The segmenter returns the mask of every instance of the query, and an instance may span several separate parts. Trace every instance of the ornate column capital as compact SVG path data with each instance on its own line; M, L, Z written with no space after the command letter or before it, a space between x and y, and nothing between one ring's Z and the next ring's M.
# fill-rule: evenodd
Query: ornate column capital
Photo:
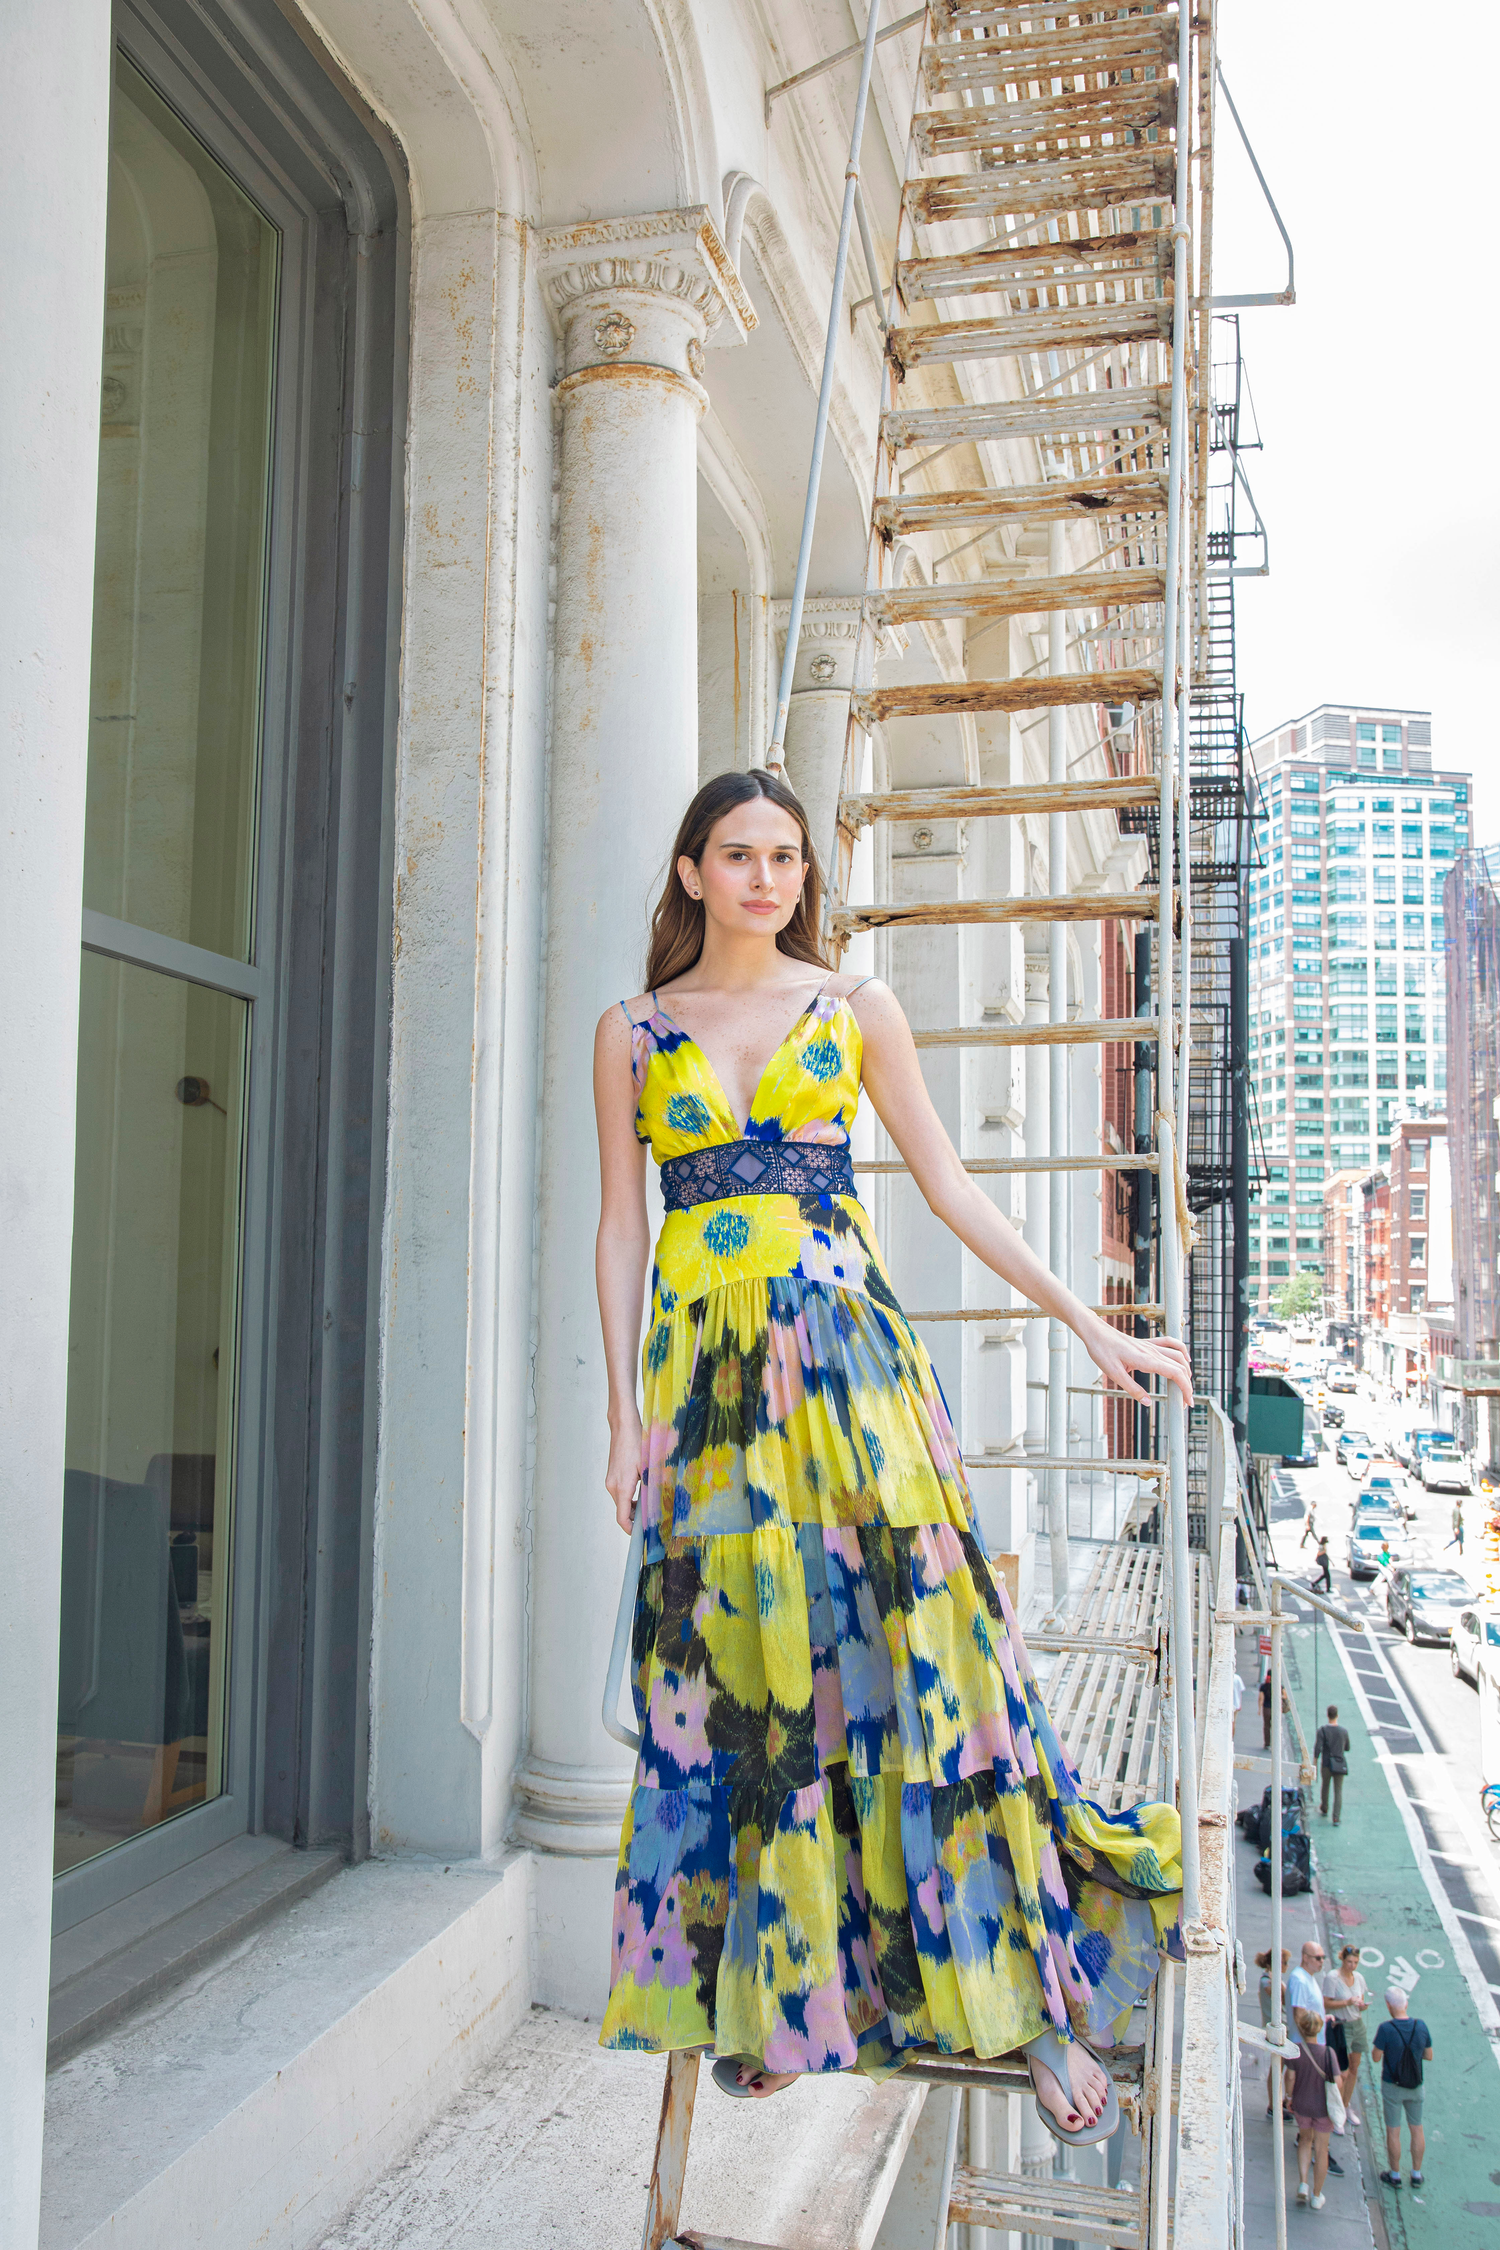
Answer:
M743 339L757 324L757 317L706 206L540 230L536 236L543 289L564 345L565 372L560 389L613 373L668 375L691 386L700 408L707 400L700 387L706 370L705 342L727 325L726 341Z
M848 696L855 684L855 663L859 641L863 598L858 595L844 596L810 596L804 602L793 693L819 692ZM778 660L783 656L790 611L790 599L774 599L770 606Z

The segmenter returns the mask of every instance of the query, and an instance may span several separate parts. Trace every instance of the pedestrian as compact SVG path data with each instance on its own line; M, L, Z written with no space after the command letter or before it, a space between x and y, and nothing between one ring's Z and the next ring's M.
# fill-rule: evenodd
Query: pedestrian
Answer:
M1273 1692L1271 1675L1269 1667L1260 1681L1259 1692L1262 1710L1263 1728L1263 1747L1268 1749L1271 1744L1272 1720L1272 1702Z
M1369 2050L1369 2032L1364 2018L1369 2006L1368 1986L1359 1971L1360 1948L1346 1943L1340 1950L1338 1968L1324 1974L1323 1989L1330 2016L1327 2039L1343 2065L1340 2086L1351 2124L1361 2123L1353 2105L1362 2059Z
M1299 1545L1299 1549L1305 1546L1310 1537L1316 1539L1317 1535L1315 1515L1315 1502L1310 1498L1307 1505L1303 1535Z
M1315 1570L1312 1582L1313 1588L1331 1593L1331 1560L1327 1535L1319 1535L1315 1560Z
M1329 2170L1339 2171L1330 2154L1331 2120L1327 2103L1327 2085L1339 2076L1333 2049L1322 2041L1323 2015L1321 1999L1316 2007L1293 2010L1300 2053L1292 2072L1291 2111L1297 2130L1298 2204L1320 2210L1325 2206L1324 2185Z
M1007 1593L969 1532L974 1506L925 1347L893 1296L850 1164L848 1127L865 1087L927 1191L977 1259L1074 1334L1108 1384L1142 1395L1131 1368L1171 1384L1192 1405L1191 1358L1179 1339L1123 1335L1068 1291L963 1169L926 1090L909 1026L883 984L834 972L823 954L820 878L805 809L774 768L717 774L685 812L650 927L645 991L607 1010L595 1026L593 1079L602 1176L596 1263L610 1434L604 1486L619 1530L669 1539L672 1602L657 1601L659 1571L643 1570L635 1603L641 1707L693 1714L665 1752L645 1743L624 1814L610 1988L599 2043L625 2053L716 2050L714 2082L734 2098L766 2099L823 2070L883 2068L908 2034L910 2004L943 2049L968 2054L996 2022L1027 2028L1026 2053L1041 2123L1074 2143L1107 2141L1120 2119L1114 2084L1080 2032L1147 1995L1181 1904L1181 1817L1170 1803L1080 1807L1080 1779L1058 1749ZM818 1737L813 1664L868 1670L884 1633L898 1653L895 1686L877 1685L875 1727L894 1746L900 1720L940 1746L945 1771L982 1767L955 1851L1044 1874L1046 1943L1021 1936L1038 1877L1011 1882L1009 1916L963 1947L963 1993L926 1936L918 1852L881 1818L901 1801L892 1748L879 1783L817 1794L818 1848L805 1848ZM800 1574L796 1536L762 1527L838 1517L850 1479L886 1606L817 1607ZM735 1874L749 1853L786 1935L740 1946ZM879 1914L880 1999L847 1932ZM919 1612L940 1616L963 1665L927 1662ZM652 1260L647 1216L647 1141L668 1205ZM1120 1886L1152 1895L1155 1910L1121 1921ZM724 1785L722 1743L730 1739L751 1788ZM942 1882L951 1856L945 1797L939 1815ZM1023 1788L1035 1733L1049 1752ZM647 1271L652 1264L650 1329L640 1354ZM672 1921L672 1952L653 1936L661 1912Z
M1272 1981L1271 1972L1272 1952L1269 1947L1254 1958L1260 1971L1259 1994L1262 2031L1268 2032L1272 2021ZM1290 1959L1289 1949L1282 1947L1275 2015L1285 2034L1287 2026L1285 1982ZM1274 2062L1268 2066L1266 2115L1269 2119L1273 2113L1273 2074L1275 2067Z
M1445 1545L1450 1546L1457 1545L1461 1559L1464 1547L1464 1517L1461 1499L1455 1502L1452 1513L1453 1536Z
M1231 1682L1232 1714L1236 1719L1242 1707L1245 1693L1243 1679L1237 1669L1232 1673Z
M1326 1723L1318 1728L1313 1747L1313 1756L1321 1771L1320 1817L1328 1817L1331 1787L1333 1803L1332 1825L1340 1825L1343 1787L1348 1768L1349 1733L1338 1721L1338 1706L1329 1704Z
M1380 2174L1381 2181L1394 2188L1401 2187L1401 2123L1404 2115L1410 2134L1412 2167L1408 2178L1413 2188L1422 2184L1425 2138L1422 2122L1425 2061L1432 2059L1431 2035L1423 2019L1409 2017L1407 1993L1393 1986L1384 1995L1389 2020L1381 2024L1375 2034L1374 2049L1383 2058L1381 2087L1389 2167Z
M1324 2038L1327 2012L1322 1983L1326 1960L1324 1948L1315 1940L1308 1940L1302 1945L1299 1965L1291 1970L1287 1980L1287 1998L1294 2023L1306 2012L1316 2018L1315 2034L1320 2043ZM1323 2154L1325 2169L1342 2177L1342 2168L1325 2148Z

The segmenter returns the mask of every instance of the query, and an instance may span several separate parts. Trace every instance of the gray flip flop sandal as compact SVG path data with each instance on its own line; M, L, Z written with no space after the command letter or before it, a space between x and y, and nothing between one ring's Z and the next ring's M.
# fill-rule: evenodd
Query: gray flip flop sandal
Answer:
M732 2055L718 2058L713 2063L712 2074L715 2084L726 2094L734 2098L757 2098L749 2085L740 2085L737 2075L742 2068L758 2073L766 2067L757 2057Z
M1115 2087L1106 2070L1106 2098L1103 2111L1093 2124L1076 2130L1067 2130L1060 2126L1038 2096L1035 2105L1040 2119L1055 2139L1067 2145L1091 2145L1107 2140L1118 2128L1120 2116ZM1071 2095L1066 2044L1055 2030L1049 2029L1025 2045L1022 2052L1051 2070L1061 2087Z

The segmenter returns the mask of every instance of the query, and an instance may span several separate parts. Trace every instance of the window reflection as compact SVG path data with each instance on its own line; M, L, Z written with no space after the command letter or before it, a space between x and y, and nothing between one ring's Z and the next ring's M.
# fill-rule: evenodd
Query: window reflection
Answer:
M222 1784L223 1700L246 1003L149 971L85 954L83 968L63 1551L56 1863L59 1870L219 1791Z
M277 233L122 56L112 104L84 905L115 918L243 960L251 943L251 877L258 739Z

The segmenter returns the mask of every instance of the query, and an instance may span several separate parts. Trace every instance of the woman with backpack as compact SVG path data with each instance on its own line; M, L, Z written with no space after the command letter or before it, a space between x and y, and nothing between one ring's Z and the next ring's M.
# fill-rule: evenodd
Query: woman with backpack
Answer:
M1292 2072L1289 2105L1297 2128L1298 2204L1320 2211L1325 2203L1324 2187L1329 2166L1329 2138L1334 2120L1329 2097L1331 2090L1341 2124L1344 2110L1338 2091L1338 2062L1331 2048L1322 2042L1323 2018L1320 2010L1298 2007L1293 2011L1300 2052Z

